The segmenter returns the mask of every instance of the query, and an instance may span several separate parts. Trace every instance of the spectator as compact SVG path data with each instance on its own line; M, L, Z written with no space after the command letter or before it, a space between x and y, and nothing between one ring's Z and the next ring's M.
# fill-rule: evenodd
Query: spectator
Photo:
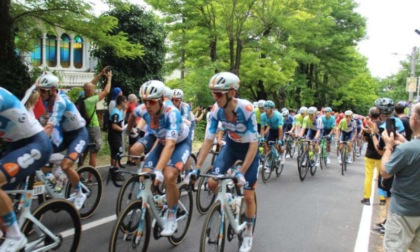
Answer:
M206 108L201 108L203 107L199 106L195 109L196 112L194 114L196 123L200 122L203 118L205 114L206 116L207 111L210 111L211 110L211 106L208 106L206 110Z
M91 144L95 144L87 148L87 149L83 156L82 165L83 164L88 152L90 153L89 158L89 165L96 167L96 162L97 154L100 149L102 145L102 139L101 132L98 119L96 112L96 107L97 103L105 98L109 94L111 85L112 75L112 70L107 71L107 67L105 67L92 81L84 84L84 93L87 98L84 100L86 109L86 113L90 115L93 114L92 118L88 126L89 140ZM95 86L99 80L103 76L107 76L107 82L102 92L95 94Z
M371 187L373 177L374 169L377 168L377 173L379 176L380 167L381 155L376 149L372 138L377 137L374 133L374 129L378 128L380 123L379 115L379 111L376 107L372 107L369 111L370 120L365 123L367 123L366 127L362 126L362 132L363 132L362 136L364 141L367 142L367 147L365 157L365 177L363 198L360 202L365 205L370 205L371 190L372 186ZM385 196L380 199L380 205L385 205Z
M393 195L387 217L387 221L385 225L385 234L383 243L384 251L406 251L411 247L411 251L420 251L420 168L419 170L420 158L419 138L420 136L420 104L417 104L412 107L411 117L409 122L414 136L412 140L408 142L401 134L397 133L395 137L392 132L389 137L386 129L382 134L382 138L385 143L385 151L383 155L381 166L381 171L383 179L394 177L394 182L391 190Z
M112 95L110 103L109 101L108 110L110 116L111 114L114 109L116 105L116 101L117 97L123 95L121 88L117 87L116 87L112 89Z
M119 167L118 161L118 155L123 153L123 139L122 135L124 124L123 126L124 118L124 112L127 106L127 97L121 95L116 98L116 105L113 110L110 114L110 124L108 128L108 142L110 147L111 155L111 166L115 167Z
M407 103L403 101L401 101L396 104L394 110L396 118L397 117L401 120L404 126L405 130L405 136L407 140L411 140L412 131L410 127L409 121L409 117L404 113L405 108L407 107Z

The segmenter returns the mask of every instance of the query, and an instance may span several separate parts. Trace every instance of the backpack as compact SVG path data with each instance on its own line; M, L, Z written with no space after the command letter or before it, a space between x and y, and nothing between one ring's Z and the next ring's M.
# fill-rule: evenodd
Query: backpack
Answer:
M93 117L96 112L96 105L93 112L91 115L88 115L86 110L85 99L87 99L87 97L81 96L76 100L75 104L78 110L81 115L85 120L86 121L86 125L84 126L88 127Z

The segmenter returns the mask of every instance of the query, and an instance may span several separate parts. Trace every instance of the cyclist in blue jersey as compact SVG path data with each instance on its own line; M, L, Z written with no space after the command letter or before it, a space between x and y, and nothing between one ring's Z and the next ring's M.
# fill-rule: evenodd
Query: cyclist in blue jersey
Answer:
M335 124L336 126L335 119L335 118L332 114L331 116L332 110L330 107L326 107L324 110L325 115L324 113L321 118L322 124L321 136L326 136L327 138L327 164L331 164L330 158L331 146L331 142L332 136L335 130Z
M190 155L192 142L189 128L183 121L179 110L170 102L165 102L164 98L166 86L160 81L152 80L143 84L140 89L139 94L144 103L137 107L134 112L135 116L142 117L146 122L149 130L148 134L158 141L155 147L150 151L145 160L143 168L145 172L154 172L156 175L155 186L164 181L166 188L166 193L168 208L167 215L165 219L164 229L161 232L161 236L172 236L177 229L177 225L176 218L178 201L180 196L177 186L177 179L180 173L183 169Z
M292 115L290 114L288 109L286 108L284 108L281 110L284 122L283 127L283 139L285 139L285 134L288 133L290 134L292 131L294 124L294 119ZM286 151L283 152L282 160L285 160L286 156ZM296 145L295 144L293 140L292 146Z
M265 104L265 108L266 112L261 115L261 131L260 135L264 140L266 135L266 141L264 144L264 151L266 154L269 150L267 143L269 141L274 141L277 149L279 153L282 153L283 139L283 117L280 112L274 110L275 105L273 101L269 100ZM266 172L270 172L270 166L271 166L270 162L266 162ZM284 164L284 157L281 161L281 164ZM280 159L283 155L279 155Z
M58 86L59 79L51 73L45 72L39 79L39 83L38 87L41 97L44 102L49 118L44 129L48 136L50 136L53 144L53 153L67 150L64 158L61 163L61 168L66 175L72 185L76 190L75 199L73 203L78 210L82 208L83 204L86 199L86 195L82 191L78 173L72 169L74 165L82 156L83 152L87 146L89 138L85 120L80 114L76 107L64 93L59 93Z
M224 174L238 160L243 160L242 166L236 175L238 178L238 183L244 186L244 195L246 206L245 214L247 225L243 242L240 249L241 252L251 251L252 245L252 231L254 223L256 210L255 199L255 190L256 186L259 160L258 145L258 137L256 116L251 102L243 99L235 98L236 93L239 87L240 80L235 74L227 72L222 72L215 75L210 79L209 86L216 102L212 109L211 116L203 145L199 154L196 167L199 169L204 162L212 145L217 132L218 123L222 122L223 127L227 135L225 145L215 160L212 171L213 173ZM209 178L209 186L216 195L219 183Z
M353 118L356 122L356 154L359 158L360 155L361 145L361 135L362 125L363 123L360 117L360 115L354 113Z
M32 174L46 164L51 156L52 150L51 144L40 123L32 116L15 96L5 89L0 87L0 137L6 150L0 161L0 230L5 231L5 237L0 237L4 241L0 247L0 251L18 251L26 246L27 240L20 230L12 205L11 198L2 190L9 190L13 189L28 176Z

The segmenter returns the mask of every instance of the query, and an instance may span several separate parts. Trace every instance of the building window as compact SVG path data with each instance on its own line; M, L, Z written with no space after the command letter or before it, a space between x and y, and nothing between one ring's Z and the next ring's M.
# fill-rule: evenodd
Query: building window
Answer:
M46 42L46 62L48 67L55 67L57 64L57 40L56 36L52 35L47 35Z
M66 34L62 34L61 38L60 49L60 58L61 66L64 68L68 68L70 65L70 39L68 35Z
M83 40L80 36L76 36L74 39L73 50L74 60L74 64L75 68L82 68L83 64Z
M34 48L31 53L31 64L34 66L39 66L43 63L42 60L42 40L40 37L39 39L35 39L34 44Z

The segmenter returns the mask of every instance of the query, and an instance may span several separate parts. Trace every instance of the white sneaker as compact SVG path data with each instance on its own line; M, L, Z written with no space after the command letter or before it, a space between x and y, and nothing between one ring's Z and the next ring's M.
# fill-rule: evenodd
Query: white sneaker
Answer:
M18 251L24 248L27 243L27 239L26 237L22 235L22 236L19 240L8 238L6 238L0 248L0 251L5 252L13 252Z
M265 173L270 173L270 168L265 168Z
M166 223L164 225L164 229L161 231L160 235L163 236L172 236L174 234L177 229L177 224L176 220L172 219L167 219Z
M338 160L338 161L341 166L342 162L341 157L339 157Z
M253 241L253 237L251 236L245 236L244 235L242 244L239 250L241 252L247 252L251 251Z
M285 162L286 156L284 153L281 158L280 164L283 165Z
M352 162L351 158L350 157L346 159L346 163L351 164Z
M330 164L331 162L330 158L328 156L327 158L327 164Z
M77 194L75 195L74 204L76 209L79 210L82 208L85 201L87 197L86 196L84 193L79 193L81 194Z

